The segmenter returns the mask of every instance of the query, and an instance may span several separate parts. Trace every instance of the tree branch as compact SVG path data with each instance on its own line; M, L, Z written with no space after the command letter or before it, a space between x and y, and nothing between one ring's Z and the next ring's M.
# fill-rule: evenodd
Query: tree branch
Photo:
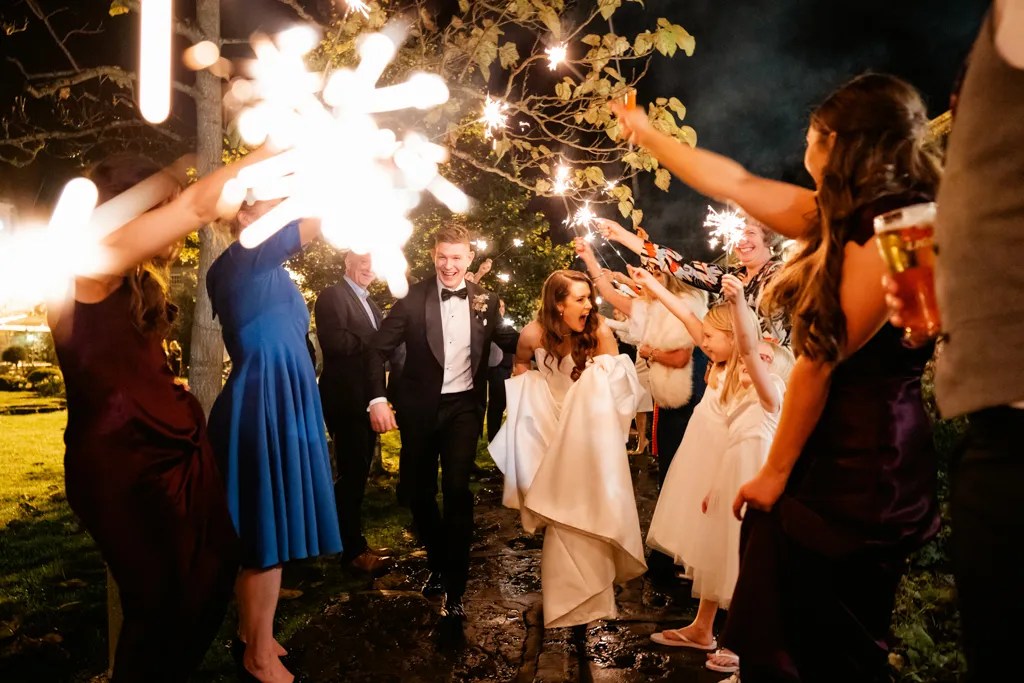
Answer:
M77 140L94 136L99 136L111 131L144 127L149 128L176 142L181 142L182 138L171 131L151 125L141 120L121 120L88 128L60 131L43 131L12 138L0 139L0 148L8 147L16 149L28 157L24 158L10 157L6 155L0 155L0 159L6 163L18 167L24 166L32 162L48 143L59 141Z
M290 7L302 20L315 24L323 29L323 25L298 4L297 0L276 0L280 3Z
M61 40L52 26L49 20L50 15L46 15L39 6L35 0L24 0L29 8L44 25L51 36L69 61L72 67L77 71L80 67L66 46L64 40Z
M138 80L137 74L116 66L103 66L77 71L62 71L33 74L27 72L22 64L16 58L8 57L8 60L16 65L29 83L26 86L26 92L37 100L56 94L61 90L90 80L108 78L122 85L127 82ZM197 95L193 87L176 80L171 83L174 89L187 95L194 99ZM45 79L52 79L47 83L40 85L33 85L32 81L39 81Z

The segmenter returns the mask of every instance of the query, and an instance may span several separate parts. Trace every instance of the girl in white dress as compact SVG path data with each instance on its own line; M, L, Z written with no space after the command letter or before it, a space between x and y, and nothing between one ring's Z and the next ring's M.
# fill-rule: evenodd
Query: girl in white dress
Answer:
M676 506L681 506L684 515L692 520L692 510L698 506L702 513L685 531L683 560L693 577L693 595L701 598L697 616L690 626L654 633L651 640L664 645L709 650L717 648L712 626L718 608L728 609L739 570L740 523L732 514L731 503L740 486L759 471L765 460L777 425L785 388L785 379L793 359L781 346L760 341L754 316L744 300L742 283L735 276L725 275L722 283L731 325L734 344L724 383L728 388L718 396L725 416L725 448L718 454L705 453L704 459L690 458L691 466L674 476L698 479L706 492L698 502L693 496L693 487L679 497L665 500L664 518L672 517ZM738 670L738 658L730 650L722 649L708 656L707 667L715 671L733 672ZM654 526L662 524L656 511L648 542L655 533L666 535ZM705 328L716 322L709 314ZM661 542L673 543L673 537L667 537Z
M546 627L572 626L615 617L614 585L644 574L643 546L626 449L629 427L642 392L632 363L626 355L617 355L615 338L596 311L595 294L586 274L567 270L554 272L545 282L538 317L521 331L515 359L514 377L506 381L508 419L488 449L505 478L503 504L520 510L525 532L545 531L541 570L544 623Z

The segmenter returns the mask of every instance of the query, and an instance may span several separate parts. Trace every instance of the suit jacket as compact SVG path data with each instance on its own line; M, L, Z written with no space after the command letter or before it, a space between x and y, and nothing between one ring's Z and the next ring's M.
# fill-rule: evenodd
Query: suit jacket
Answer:
M440 303L436 277L431 277L410 287L408 295L393 306L374 338L371 353L367 354L369 398L387 396L400 416L418 415L431 420L437 413L444 376L444 350ZM513 328L501 324L497 295L467 280L468 296L464 304L470 308L470 337L473 390L482 401L486 395L489 347L492 340L505 351L514 353L518 335ZM402 374L385 387L384 360L404 343L406 356Z
M337 420L350 416L365 414L367 405L372 396L367 396L367 375L364 357L376 332L373 322L356 294L347 281L343 280L319 293L314 306L314 317L321 349L323 366L319 386L325 417L330 431L335 432L340 426ZM382 318L380 310L370 299L368 304L379 327Z

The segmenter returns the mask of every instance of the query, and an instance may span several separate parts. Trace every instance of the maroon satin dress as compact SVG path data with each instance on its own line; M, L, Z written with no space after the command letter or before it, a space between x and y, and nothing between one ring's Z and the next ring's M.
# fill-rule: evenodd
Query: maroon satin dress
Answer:
M922 403L920 379L932 349L910 350L901 345L901 332L887 324L865 346L835 367L823 413L796 463L785 491L769 514L748 509L742 527L740 572L721 643L740 654L742 683L793 681L870 683L889 680L887 641L896 591L910 553L938 531L937 472L930 421ZM872 219L875 215L929 198L900 195L886 197L865 207L855 218L851 239L862 245L873 237Z
M237 539L226 507L224 486L207 437L205 417L197 400L174 382L157 334L142 335L134 326L129 316L130 290L126 282L103 301L92 305L74 301L50 324L67 391L68 416L65 462L66 492L70 506L96 542L120 589L124 620L115 659L114 681L184 681L199 666L223 619L237 569Z

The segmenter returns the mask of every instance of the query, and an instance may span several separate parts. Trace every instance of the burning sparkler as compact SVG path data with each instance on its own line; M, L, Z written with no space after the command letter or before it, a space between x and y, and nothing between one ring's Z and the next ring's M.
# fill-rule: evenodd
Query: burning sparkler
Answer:
M567 166L563 164L556 167L555 175L552 181L552 191L557 195L563 195L570 190L572 186L570 178L571 169Z
M546 49L544 50L549 60L549 70L556 70L559 65L567 59L567 48L565 44L560 44Z
M355 12L360 14L365 18L369 18L370 9L367 3L363 0L344 0L347 7L346 13L350 13Z
M479 121L485 124L485 139L490 139L494 137L495 131L504 129L507 124L508 115L506 113L508 105L500 99L496 99L488 95L484 105L483 114Z
M518 238L514 238L512 241L512 245L517 248L523 246L524 242L522 239Z
M508 283L511 278L510 274L505 272L497 274L497 277L501 282Z
M712 249L717 248L720 243L725 252L731 252L738 242L742 239L744 230L746 226L746 220L739 212L727 209L720 212L709 206L707 215L703 226L711 228L709 244Z

